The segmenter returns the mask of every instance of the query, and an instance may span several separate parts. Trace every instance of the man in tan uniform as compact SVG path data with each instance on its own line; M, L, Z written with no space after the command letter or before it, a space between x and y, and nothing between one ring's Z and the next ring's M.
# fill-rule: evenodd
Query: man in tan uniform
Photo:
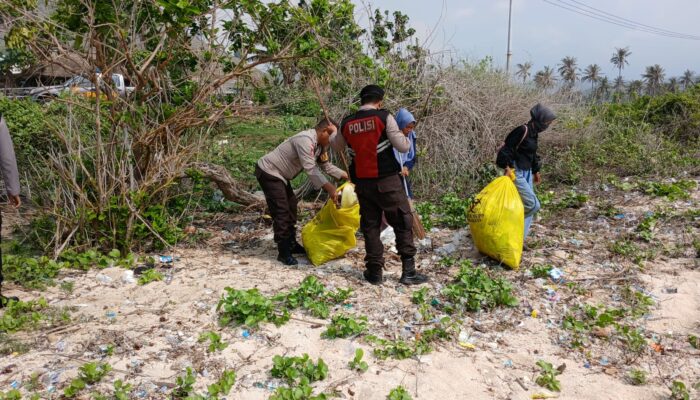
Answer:
M328 151L331 136L337 133L337 126L334 122L322 119L315 128L298 133L285 141L274 150L263 157L257 162L255 175L264 193L270 214L273 220L274 239L278 247L278 255L277 259L286 265L295 265L299 262L294 258L293 254L305 254L304 248L296 241L297 201L290 182L303 170L308 176L310 181L316 189L323 188L333 200L337 200L336 186L325 177L322 171L337 179L348 179L347 173L330 163Z
M14 149L13 144L6 122L0 113L0 168L5 185L9 202L13 207L17 208L21 205L19 180L19 176ZM2 308L11 300L17 301L17 298L7 298L2 295L2 284L3 280L2 269L2 254L0 248L0 308ZM0 231L2 228L2 215L0 212Z

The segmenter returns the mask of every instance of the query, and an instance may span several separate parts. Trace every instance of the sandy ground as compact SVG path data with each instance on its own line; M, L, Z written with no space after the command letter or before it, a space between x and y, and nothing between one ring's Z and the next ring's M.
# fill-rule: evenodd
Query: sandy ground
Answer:
M687 335L700 333L700 263L690 244L700 231L697 218L682 223L672 220L658 224L651 247L656 247L660 254L641 269L631 261L610 255L609 243L633 230L645 212L661 207L679 212L699 208L700 194L697 189L690 200L671 201L612 189L608 191L590 190L591 199L583 208L545 217L534 226L533 249L526 253L521 271L504 270L475 252L467 231L432 231L432 248L423 248L419 257L421 269L431 275L430 289L436 292L453 278L457 269L438 266L438 249L454 241L457 251L451 255L469 258L513 282L521 306L465 315L461 330L470 336L474 349L463 348L455 340L440 343L432 353L403 361L375 359L371 354L372 346L361 338L322 340L321 333L329 322L296 311L292 320L279 328L267 323L247 337L243 328L218 328L216 306L226 286L243 289L256 287L268 295L297 286L309 274L315 275L328 287L352 287L355 292L347 304L333 311L369 316L370 333L387 338L398 337L406 325L411 324L417 307L410 302L411 290L397 284L401 263L389 256L386 284L376 287L363 283L361 278L363 250L352 250L347 257L316 268L307 264L292 268L277 264L269 227L254 218L228 223L229 232L218 226L199 226L214 233L203 249L175 249L176 262L162 270L170 279L141 286L123 281L125 269L115 268L83 272L65 271L57 281L74 281L72 294L53 286L42 292L25 290L8 284L8 292L26 300L43 296L54 306L71 308L72 322L54 329L16 333L13 337L30 345L31 351L0 358L0 390L9 390L13 381L27 391L31 375L37 373L39 384L34 390L43 398L57 398L82 363L99 360L110 363L114 369L93 391L110 387L113 379L124 379L134 386L133 398L163 399L187 365L199 372L197 387L202 392L226 367L237 372L236 384L227 398L246 400L268 399L277 383L269 374L273 355L303 355L322 358L329 366L329 378L315 384L316 392L336 390L340 399L384 399L391 389L401 384L417 399L530 399L541 393L564 399L665 399L670 395L669 384L682 379L689 387L700 381L700 352L688 345ZM620 304L619 292L627 285L648 294L656 301L650 313L635 321L649 343L658 342L664 350L645 349L641 355L630 355L616 336L592 338L582 350L569 347L569 332L560 327L562 316L576 304ZM563 391L553 394L533 383L540 372L535 363L541 359L566 368L559 377ZM560 268L576 289L528 275L529 265L546 262ZM229 346L221 352L207 353L205 343L197 343L200 332L217 331ZM356 348L363 348L370 370L362 375L351 371L347 365ZM619 219L598 216L595 204L612 200L625 216ZM632 367L648 372L648 384L633 387L626 377ZM662 244L677 244L678 251L664 253ZM110 357L103 350L108 344L115 347ZM539 310L533 319L531 309Z

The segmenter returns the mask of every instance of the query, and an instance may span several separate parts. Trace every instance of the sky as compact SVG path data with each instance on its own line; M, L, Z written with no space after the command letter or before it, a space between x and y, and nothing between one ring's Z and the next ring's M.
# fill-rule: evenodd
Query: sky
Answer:
M679 76L688 68L700 76L700 41L665 37L621 27L589 18L558 7L541 0L513 0L512 53L511 72L518 63L531 62L533 66L532 74L547 65L556 68L563 56L575 56L582 71L589 64L597 63L611 80L617 76L618 71L609 61L616 47L630 47L629 65L622 71L626 80L639 79L646 66L659 64L666 70L666 77ZM417 31L417 35L434 52L445 51L457 57L478 60L491 55L497 67L505 67L507 42L508 0L372 0L371 7L392 10L399 10L410 17L410 23ZM700 0L577 0L578 2L641 24L685 34L700 36L700 27L697 23L700 12ZM354 0L357 4L357 14L361 25L367 22L366 2ZM560 0L547 0L556 3Z

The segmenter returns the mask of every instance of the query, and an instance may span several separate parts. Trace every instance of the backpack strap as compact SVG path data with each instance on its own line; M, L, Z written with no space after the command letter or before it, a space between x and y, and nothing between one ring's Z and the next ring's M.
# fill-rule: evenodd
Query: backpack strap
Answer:
M522 143L526 138L528 134L528 127L526 123L524 126L525 127L525 131L521 139L515 149L517 151L520 146Z

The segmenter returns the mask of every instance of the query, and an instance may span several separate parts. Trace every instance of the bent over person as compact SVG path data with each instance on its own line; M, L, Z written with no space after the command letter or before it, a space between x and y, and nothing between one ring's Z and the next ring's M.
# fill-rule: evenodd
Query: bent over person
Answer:
M379 284L383 283L384 248L380 238L380 228L383 213L396 234L396 246L402 261L402 274L399 282L408 285L425 283L429 278L416 272L414 258L416 251L413 241L412 216L408 199L400 174L401 167L394 154L394 148L400 152L407 152L411 145L409 138L400 130L394 118L389 111L382 109L384 90L377 85L368 85L360 92L361 104L359 111L345 118L341 124L341 132L333 137L331 142L335 151L344 151L347 145L351 158L350 173L352 182L355 183L360 207L361 223L361 230L364 236L366 253L364 277L370 283Z
M335 123L326 119L322 119L315 128L301 132L287 139L274 150L263 157L256 164L255 175L264 193L268 208L273 221L274 240L278 247L278 255L277 259L286 265L295 265L299 263L292 254L305 254L304 247L296 241L297 200L290 183L302 170L306 172L310 181L316 189L323 188L335 202L337 198L336 186L325 177L322 171L337 179L347 179L347 173L333 165L330 161L328 151L331 136L338 131Z

